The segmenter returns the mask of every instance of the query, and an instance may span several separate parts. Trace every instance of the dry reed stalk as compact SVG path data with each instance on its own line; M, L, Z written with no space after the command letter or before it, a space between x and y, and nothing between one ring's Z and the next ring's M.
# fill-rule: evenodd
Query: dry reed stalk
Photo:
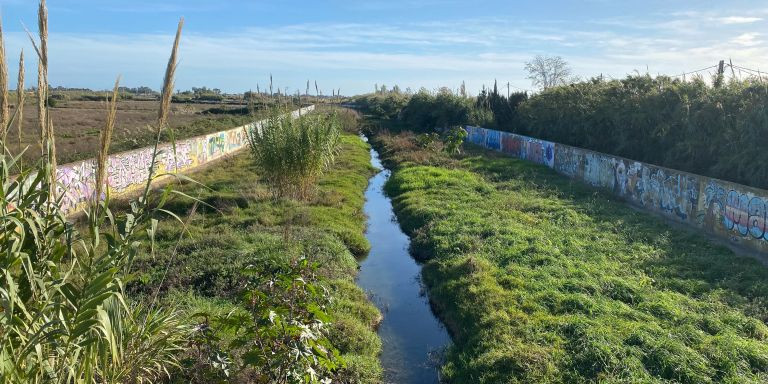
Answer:
M105 189L105 183L109 150L116 119L117 107L117 103L119 92L119 87L120 77L118 77L115 83L111 98L109 103L105 128L100 134L100 145L97 160L97 168L94 199L93 203L95 208L98 206L102 193Z
M16 113L18 136L18 153L21 153L22 149L23 115L24 104L25 100L24 83L25 82L24 75L25 77L24 68L24 53L22 48L19 60L18 82L17 85L17 109Z
M39 5L38 16L38 25L40 40L40 45L37 43L29 30L25 28L31 42L38 56L38 76L37 87L38 109L38 117L40 132L40 138L41 154L43 158L49 157L51 150L48 140L48 138L53 135L48 132L53 126L49 121L47 115L47 95L48 91L47 70L48 66L47 49L48 29L47 22L48 18L45 0L41 0Z
M169 59L165 74L160 106L158 114L157 130L158 135L167 124L168 116L173 92L174 82L174 77L177 65L177 61L178 49L184 20L182 17L179 22L171 55Z
M39 141L42 156L45 157L46 153L46 127L45 123L46 119L45 102L45 90L42 60L38 58L37 98L38 106L38 114L40 138Z
M9 105L8 74L4 40L2 29L2 23L0 19L0 123L2 126L2 135L4 140L9 126Z
M39 4L38 19L38 24L40 43L39 52L38 83L38 96L40 104L39 107L39 113L41 129L44 134L44 147L46 151L46 158L50 168L50 194L55 201L56 183L56 167L57 169L55 142L53 123L50 117L47 102L49 88L48 77L48 12L45 0L41 0Z

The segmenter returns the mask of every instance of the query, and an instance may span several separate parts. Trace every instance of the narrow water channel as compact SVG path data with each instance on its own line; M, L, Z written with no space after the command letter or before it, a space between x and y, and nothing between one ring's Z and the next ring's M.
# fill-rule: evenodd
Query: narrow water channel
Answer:
M391 172L382 166L377 152L371 149L372 165L383 170L369 180L364 209L369 221L366 236L371 244L371 250L367 258L361 262L358 284L370 295L384 316L378 331L383 343L381 360L385 371L385 382L403 384L414 383L439 383L435 356L450 342L449 334L432 312L420 280L421 267L409 254L409 238L401 230L394 214L390 199L384 194L383 187Z

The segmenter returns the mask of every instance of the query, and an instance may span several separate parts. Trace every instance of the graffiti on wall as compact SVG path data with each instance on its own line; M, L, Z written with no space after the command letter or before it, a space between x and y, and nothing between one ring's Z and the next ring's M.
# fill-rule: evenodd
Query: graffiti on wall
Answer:
M188 170L229 153L245 148L247 144L245 129L252 129L260 127L262 122L257 122L247 126L176 142L175 149L169 144L160 146L155 171L162 174ZM112 196L117 196L142 186L146 183L152 161L153 147L141 149L110 155L107 164L107 186ZM57 190L62 199L62 210L67 213L72 213L83 208L86 203L92 200L95 191L96 165L93 159L67 164L57 167ZM314 110L314 105L300 109L302 114ZM299 116L299 111L294 111L291 115L295 117Z
M499 150L512 156L539 164L546 165L550 167L554 167L555 155L554 143L546 141L531 138L511 133L504 132L501 135L499 144L497 144Z
M554 166L555 170L569 177L574 178L581 177L584 166L584 152L579 150L576 148L568 146L562 146L558 145L555 152L555 162Z
M717 236L746 246L768 254L768 192L736 184L651 165L618 157L553 143L505 132L500 132L500 144L493 137L493 131L477 127L468 127L470 142L501 151L511 156L550 166L560 173L593 186L606 189L635 205L704 230Z
M768 199L753 194L753 193L727 187L725 183L720 183L714 180L710 180L705 189L703 203L700 213L701 224L706 227L715 228L720 225L724 231L730 234L764 241L768 240Z
M56 176L58 181L57 188L57 195L61 197L61 205L66 209L83 204L92 199L95 192L95 161L91 160L83 161L64 165L57 168Z
M486 146L486 136L485 134L487 130L483 128L477 127L467 126L468 134L467 140L472 143L477 145Z
M697 206L699 191L699 182L697 178L691 175L685 174L650 166L642 166L642 175L633 192L633 196L642 206L663 212L681 221L687 221L692 218Z
M590 153L585 156L584 169L584 180L592 186L601 187L613 190L615 185L614 163L610 158L594 153Z
M497 150L501 150L501 132L497 131L490 130L486 132L486 141L487 139L486 146L487 148Z
M521 148L522 142L519 136L505 131L502 135L501 151L514 157L521 158Z
M551 169L554 165L554 144L546 141L528 138L525 138L521 147L521 158L535 163L549 166Z

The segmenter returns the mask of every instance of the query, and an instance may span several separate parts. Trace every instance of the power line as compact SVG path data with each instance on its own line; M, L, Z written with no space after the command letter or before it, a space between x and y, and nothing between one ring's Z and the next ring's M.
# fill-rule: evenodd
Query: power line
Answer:
M708 67L693 71L688 72L678 75L672 75L668 77L682 77L688 75L697 73L710 70L718 67L720 65L714 65Z
M732 66L734 68L749 72L755 73L759 75L763 75L763 72L759 70L752 69L743 67L736 65L729 65Z

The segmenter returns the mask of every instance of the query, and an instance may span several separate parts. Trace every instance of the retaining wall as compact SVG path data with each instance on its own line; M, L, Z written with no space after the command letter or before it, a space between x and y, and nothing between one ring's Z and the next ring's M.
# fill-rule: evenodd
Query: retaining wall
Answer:
M246 148L248 144L245 130L259 129L265 120L261 120L244 126L205 135L176 141L176 155L168 142L159 146L161 154L158 158L157 174L189 171L224 156ZM107 184L111 198L131 193L143 187L147 180L153 147L142 148L110 155L108 159ZM96 159L89 159L57 166L58 196L62 196L62 208L66 214L76 213L84 208L95 192ZM315 109L313 105L291 112L291 119Z
M467 141L515 157L547 166L562 174L595 187L606 189L636 206L698 229L716 238L723 239L743 248L768 256L768 191L708 177L644 163L624 158L506 132L502 132L479 127L467 126Z

